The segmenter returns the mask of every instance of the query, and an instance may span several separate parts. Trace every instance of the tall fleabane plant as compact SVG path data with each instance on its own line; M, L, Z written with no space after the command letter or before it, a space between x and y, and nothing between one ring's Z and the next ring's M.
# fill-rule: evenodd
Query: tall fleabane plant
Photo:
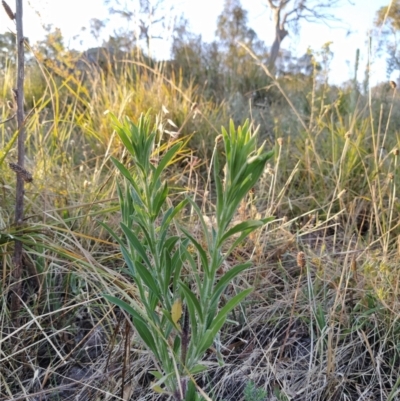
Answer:
M197 205L189 195L174 207L168 202L169 188L164 176L166 169L177 157L183 146L182 142L175 143L161 155L157 155L158 151L155 146L156 130L151 128L149 115L141 116L137 125L126 119L121 123L113 116L116 131L131 157L133 168L129 169L117 160L112 160L124 179L118 187L122 218L121 227L123 234L122 239L105 225L120 245L126 264L128 273L137 287L140 302L123 293L121 298L109 295L105 297L128 312L139 335L148 349L152 352L158 363L159 370L152 372L155 377L153 390L170 394L177 400L209 399L202 389L197 386L194 376L207 368L201 363L205 353L215 340L231 311L251 292L251 288L241 291L221 307L220 301L226 287L244 270L250 266L250 262L236 265L221 277L216 273L232 250L254 230L266 224L271 218L247 221L231 226L233 218L241 201L260 178L266 163L272 156L273 152L265 152L263 146L257 148L256 135L252 132L248 121L241 127L235 128L231 121L229 131L222 129L226 160L225 177L221 180L221 169L216 157L213 165L217 199L216 212L217 226L210 232ZM203 242L199 240L175 218L189 202L194 209L202 226ZM149 161L156 156L159 160L158 165L154 165ZM178 234L170 227L178 227ZM185 267L185 275L181 274Z

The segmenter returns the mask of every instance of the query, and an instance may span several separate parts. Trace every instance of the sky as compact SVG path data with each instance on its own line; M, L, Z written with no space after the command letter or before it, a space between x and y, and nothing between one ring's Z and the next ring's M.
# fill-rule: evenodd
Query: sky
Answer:
M282 43L282 48L291 51L294 55L301 56L310 48L318 52L326 42L332 42L330 49L335 54L331 63L330 83L338 84L354 77L355 51L360 48L360 61L359 80L363 79L368 56L368 33L373 27L373 20L378 9L389 4L391 0L342 0L342 5L331 12L343 22L332 24L338 28L329 27L323 24L302 24L299 35L289 35ZM112 23L114 16L110 16L108 9L103 0L24 0L24 35L33 43L45 35L43 27L50 24L61 29L67 45L76 49L84 49L102 45L90 35L89 22L93 17L102 20L109 18L110 22L103 35L108 36L117 25ZM191 32L202 35L203 42L211 42L214 37L218 16L223 8L224 0L165 0L165 14L167 18L181 14L188 19ZM268 46L272 45L274 31L270 12L266 6L267 0L242 0L242 5L248 12L248 25L255 30L259 38ZM372 51L372 83L387 81L385 55L379 54L373 46ZM170 47L168 32L163 40L154 40L152 52L155 57L161 59L168 57ZM0 32L16 30L14 24L1 9L0 14ZM400 73L396 72L389 78L397 81ZM7 0L8 4L15 9L15 0ZM132 6L138 1L131 0ZM168 9L173 6L172 14ZM83 26L88 29L82 31Z

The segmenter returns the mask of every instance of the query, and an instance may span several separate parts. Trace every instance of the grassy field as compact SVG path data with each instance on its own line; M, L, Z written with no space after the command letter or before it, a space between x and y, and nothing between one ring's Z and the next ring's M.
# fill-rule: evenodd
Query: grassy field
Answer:
M400 252L399 202L397 193L399 148L399 100L397 92L384 84L362 95L353 82L342 88L329 87L319 76L269 79L270 83L264 97L255 100L235 93L218 103L196 86L186 83L161 63L151 67L140 61L130 61L113 72L93 69L83 77L63 71L51 72L44 66L27 68L26 93L27 121L26 168L34 177L25 187L25 220L21 230L14 226L15 174L7 164L16 160L15 121L1 124L0 282L0 400L156 400L181 399L187 385L196 382L194 398L217 401L312 400L400 400L399 256ZM133 259L139 248L127 240L121 222L143 232L136 235L150 263L163 279L166 253L153 253L145 226L158 242L165 223L158 214L143 215L144 226L131 221L138 201L128 187L142 184L137 193L147 193L156 166L171 149L176 149L154 186L168 184L169 192L159 212L164 213L186 199L164 233L178 239L168 250L186 246L185 257L175 279L186 282L187 290L166 282L167 310L158 302L153 305L158 314L168 316L168 334L143 318L160 335L153 338L168 353L160 358L143 338L142 321L110 299L122 300L146 314L153 282L135 280L126 265L125 244ZM190 373L169 342L188 334L195 337L195 319L187 320L189 304L176 318L173 313L189 300L188 289L207 307L205 264L210 263L210 287L236 267L250 261L250 265L231 278L221 294L215 314L224 309L234 297L251 288L251 292L228 313L226 322L199 359L201 373ZM229 166L224 168L227 153L221 138L221 125L229 131L231 118L236 128L249 118L259 146L265 141L265 151L274 150L257 180L239 200L231 219L220 218L227 209L217 203L219 178L227 190ZM155 138L147 153L130 151L117 131L126 116L137 126L141 113L148 113L150 131L154 128ZM18 326L10 317L14 238L24 243L24 269ZM14 83L14 70L10 67L0 75L0 121L11 117L14 111L7 106ZM214 250L212 241L235 224L265 219L262 227L239 239L234 235ZM241 192L232 187L232 200ZM122 172L133 174L131 183ZM239 170L232 169L231 181ZM170 368L168 359L178 363Z

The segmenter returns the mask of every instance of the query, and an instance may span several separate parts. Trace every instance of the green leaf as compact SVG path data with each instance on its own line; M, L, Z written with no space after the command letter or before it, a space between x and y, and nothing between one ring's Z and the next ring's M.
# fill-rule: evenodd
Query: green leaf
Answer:
M131 315L134 325L142 339L151 351L158 357L158 352L156 344L152 335L146 324L138 312L132 307L124 301L112 296L108 295L103 295L107 300L115 304L124 310Z
M100 221L97 222L101 225L101 226L107 230L107 231L112 237L119 245L121 249L121 251L126 257L125 259L128 265L128 259L131 259L129 255L129 252L122 241L116 234L107 224Z
M208 367L204 365L199 364L190 369L190 373L193 375L204 372L205 371L209 368Z
M228 250L225 254L225 258L229 256L231 253L237 246L239 244L252 232L256 229L258 228L256 226L254 229L250 229L246 231L243 232L231 245ZM272 221L276 218L273 217L272 217L263 220L268 220L268 222Z
M212 244L210 239L209 230L209 229L204 220L203 215L200 209L196 203L190 198L186 198L186 200L190 203L197 215L199 219L202 226L203 234L205 236L208 248L208 249L212 249Z
M156 182L159 178L162 172L173 158L178 151L182 146L182 142L179 142L173 146L168 150L159 163L154 173L153 180L153 182Z
M151 217L153 221L157 218L163 205L165 204L165 201L168 195L168 185L166 181L163 186L158 190L152 202L152 208L153 210L151 211L152 215Z
M181 346L181 339L179 335L176 335L174 341L173 347L173 351L175 355L179 355Z
M173 252L173 249L180 239L180 237L178 236L171 236L166 239L166 240L162 245L160 249L164 249L169 253Z
M173 218L185 207L188 202L188 199L184 199L184 200L180 202L177 206L170 208L165 214L163 218L163 220L161 224L161 230L165 231L168 227Z
M163 377L162 373L161 373L157 371L150 371L147 373L149 373L155 377L155 378L159 380Z
M187 230L182 227L181 228L181 229L186 236L191 242L195 247L199 253L203 268L206 273L209 274L209 266L208 262L207 255L203 248L200 244Z
M108 113L113 121L114 128L117 133L123 144L132 156L136 155L135 154L133 147L131 142L126 134L126 131L129 131L128 127L119 121L116 116L112 113Z
M209 329L205 331L204 337L201 342L197 350L197 353L199 357L203 355L206 350L211 346L217 334L222 327L225 322L230 311L238 304L249 294L252 292L252 287L239 293L227 302L227 304L222 308L213 321Z
M151 263L147 256L146 252L144 248L137 237L130 228L129 228L123 223L121 223L121 227L130 245L137 251L140 256L144 261L150 270L152 267Z
M320 304L318 304L316 309L314 312L318 327L321 332L327 327L324 310Z
M208 348L212 345L215 338L215 335L212 334L211 330L206 330L200 342L196 348L195 346L196 358L196 359L202 357Z
M213 168L214 172L214 178L216 189L217 200L216 205L216 214L218 227L222 226L221 225L221 219L223 218L224 212L224 194L222 184L220 177L221 171L220 173L220 168L218 159L218 155L216 154L214 158L214 164Z
M157 358L159 354L157 347L155 342L153 336L145 323L142 319L137 317L133 317L133 323L140 336L145 343L148 347L154 354Z
M129 271L131 275L135 280L136 282L136 272L135 265L133 261L133 259L126 247L120 245L122 255L123 255L126 264L127 264Z
M100 221L96 221L113 237L113 239L117 241L120 246L122 244L121 240L116 234L106 223Z
M245 262L247 263L240 264L235 266L225 273L218 282L214 289L213 296L212 294L211 304L216 301L218 301L220 296L229 283L239 274L243 271L251 266L253 264L250 262Z
M249 233L260 227L262 227L266 223L262 220L249 220L237 224L226 232L220 239L217 245L217 247L219 247L230 237L236 234L241 232L250 230Z
M154 241L152 241L150 234L146 225L141 222L143 221L137 221L137 223L140 227L145 237L147 242L146 243L143 239L141 242L142 243L150 248L150 250L153 254L155 251L155 246Z
M125 195L118 181L117 183L117 192L120 203L121 214L122 216L122 221L127 222L130 220L130 217L133 211L131 207L132 203L130 201L129 193L127 189L128 187L127 185L126 188Z
M246 262L248 263L240 264L232 268L226 273L224 275L219 281L215 287L211 299L209 306L210 309L209 316L213 317L217 309L220 299L221 295L229 283L240 273L246 269L251 266L251 262ZM211 320L206 320L207 328L211 324Z
M152 295L156 296L156 297L160 302L161 300L161 294L156 282L151 274L142 264L138 262L139 263L135 263L135 268L137 273L143 281L148 287L152 292Z
M216 334L220 329L225 321L230 311L234 309L236 306L238 304L254 290L250 288L245 290L244 290L239 293L227 302L217 315L210 328L210 330Z
M179 284L185 296L187 303L192 305L197 312L197 314L201 323L203 322L203 312L200 304L195 295L185 283L181 282Z
M125 129L122 127L120 127L116 129L116 131L119 137L130 154L133 160L136 156L136 153L131 141L126 134Z
M189 259L188 258L188 254L190 257L190 253L187 251L187 247L189 243L189 239L184 239L181 243L176 251L173 256L172 259L171 264L172 262L174 272L172 285L174 290L177 287L179 279L180 279L181 275L180 273L184 262Z
M132 175L129 171L123 164L113 157L111 157L111 159L114 164L124 177L134 186L136 185L132 177Z
M170 287L173 274L173 269L176 267L172 265L172 260L167 248L165 248L161 251L160 258L160 263L159 270L161 267L161 272L158 272L157 277L160 287L162 290L162 295L165 302L170 298L170 292L174 293L174 290L170 291ZM166 304L165 307L169 308L171 306Z
M132 316L136 315L140 316L137 311L134 310L134 308L124 301L118 298L105 294L104 297L110 302L115 304L126 311L127 312Z

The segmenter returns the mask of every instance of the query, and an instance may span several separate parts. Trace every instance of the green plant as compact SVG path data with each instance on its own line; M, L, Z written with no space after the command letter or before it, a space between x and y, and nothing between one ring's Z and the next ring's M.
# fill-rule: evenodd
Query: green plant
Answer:
M119 238L112 229L104 225L119 244L127 266L127 272L136 285L139 301L125 293L121 295L125 300L109 295L104 296L129 313L140 336L157 361L157 371L152 372L158 381L152 385L155 391L166 393L178 400L210 399L197 385L193 376L207 369L201 362L206 351L210 348L231 311L251 292L251 288L240 291L222 306L221 299L227 286L244 270L250 266L249 262L236 265L220 277L217 272L236 246L252 232L273 219L269 218L240 222L232 227L231 223L241 201L256 183L263 172L267 160L271 158L273 153L264 151L263 146L256 148L256 136L252 133L248 122L236 130L231 121L229 132L222 130L226 161L224 183L220 177L218 157L214 158L214 177L216 192L216 228L209 229L197 204L188 196L174 206L170 200L168 184L162 177L165 170L178 156L184 145L180 142L175 143L162 155L156 145L157 131L151 128L150 117L141 115L137 126L127 119L121 123L113 116L116 131L132 158L133 168L129 170L117 160L112 160L125 180L125 186L118 185L124 239ZM201 223L202 235L201 240L176 219L187 205L191 206ZM151 160L158 159L158 165L153 165Z
M257 387L253 381L248 381L244 390L244 400L247 401L265 401L267 397L267 392L265 389Z

